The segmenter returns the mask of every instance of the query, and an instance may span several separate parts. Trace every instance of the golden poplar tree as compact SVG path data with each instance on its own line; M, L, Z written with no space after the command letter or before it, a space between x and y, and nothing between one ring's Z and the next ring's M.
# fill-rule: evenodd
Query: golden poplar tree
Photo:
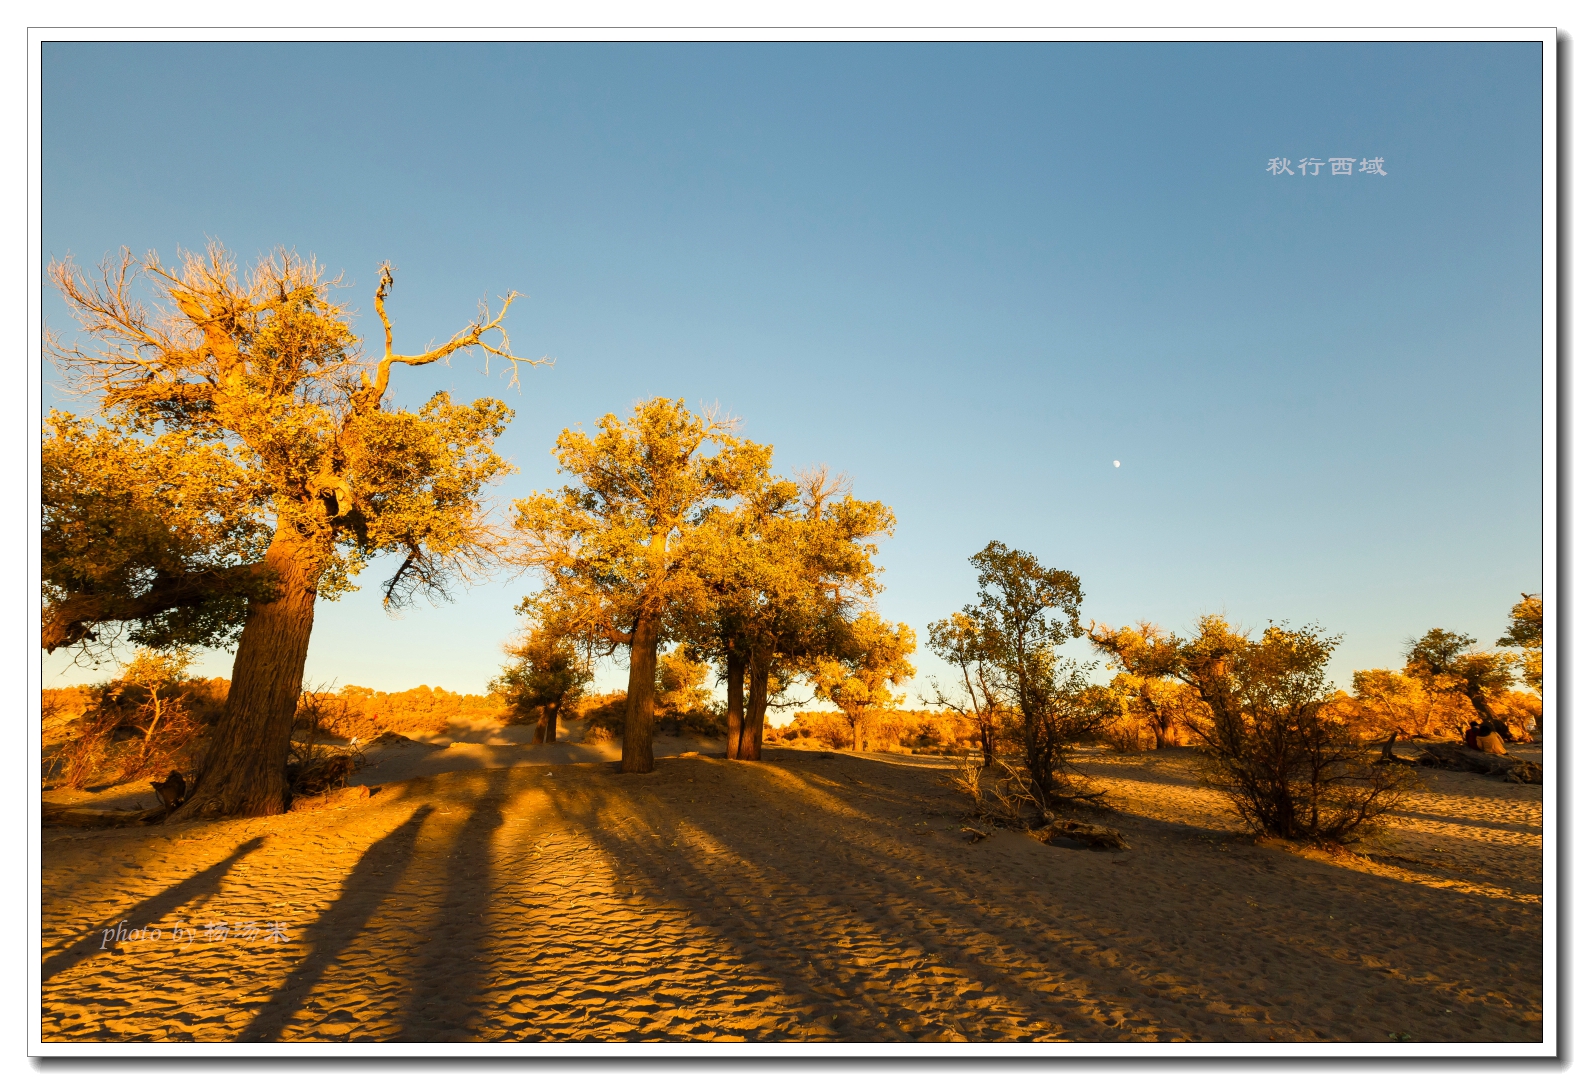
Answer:
M126 630L135 642L237 644L229 696L192 795L175 817L279 814L289 802L285 762L317 600L350 590L352 578L377 554L400 554L402 564L384 585L386 603L399 606L417 593L443 593L447 580L490 559L498 540L480 502L481 489L511 469L491 448L512 413L494 398L461 404L438 392L416 411L394 409L387 396L394 367L427 365L475 347L517 369L501 321L516 294L441 345L417 354L396 354L385 304L394 279L384 266L373 302L384 329L383 352L365 356L352 329L352 313L333 298L333 281L313 262L281 250L242 274L228 252L212 244L205 253L183 253L175 267L124 252L91 280L68 260L49 268L88 344L51 334L49 351L76 391L96 404L94 421L57 412L45 434L45 647L100 647Z
M516 501L522 563L539 573L543 588L523 608L555 615L556 626L574 637L629 654L629 678L623 736L622 771L652 771L656 669L659 645L675 638L671 632L691 612L703 606L703 586L692 557L704 535L704 521L738 497L759 487L770 466L771 448L735 437L733 423L687 411L684 401L656 398L637 404L628 419L606 414L593 437L579 430L563 430L554 447L562 472L575 477L577 483Z
M695 619L681 633L700 657L716 661L727 683L727 758L757 761L762 753L764 722L772 685L787 686L799 675L810 675L854 643L849 624L878 590L875 537L892 532L895 516L882 502L857 500L847 490L847 482L821 468L803 473L796 483L770 477L734 509L712 516L695 553L696 572L706 589L702 607L694 612Z

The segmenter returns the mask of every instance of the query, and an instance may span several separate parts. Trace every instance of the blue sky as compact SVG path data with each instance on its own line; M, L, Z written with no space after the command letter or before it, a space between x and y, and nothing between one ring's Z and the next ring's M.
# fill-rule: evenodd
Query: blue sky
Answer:
M367 332L378 264L394 262L397 349L444 337L469 321L481 296L522 291L510 323L514 346L557 364L525 375L520 395L479 372L479 358L395 375L397 400L415 406L436 390L503 397L518 414L499 447L520 469L498 492L503 501L557 483L550 449L557 433L656 394L721 405L788 470L823 461L896 510L899 529L882 547L884 614L919 629L973 598L968 556L995 538L1081 576L1086 619L1187 628L1199 613L1319 624L1344 636L1332 673L1400 664L1403 639L1439 625L1493 640L1520 592L1541 589L1541 45L1540 44L598 45L44 45L43 252L91 262L122 245L170 256L215 237L247 259L282 243L345 272ZM502 580L391 620L371 589L319 607L307 677L393 689L424 683L477 692L497 669L525 583ZM1384 158L1385 175L1299 175L1308 157ZM47 656L45 683L100 679ZM45 319L66 327L62 305L46 298ZM1267 172L1271 157L1288 158L1293 175Z

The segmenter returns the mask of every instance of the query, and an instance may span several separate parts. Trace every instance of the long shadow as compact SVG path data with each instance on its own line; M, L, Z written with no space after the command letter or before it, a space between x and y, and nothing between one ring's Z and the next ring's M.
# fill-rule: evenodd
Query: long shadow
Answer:
M751 879L773 882L777 901L796 902L802 915L822 914L833 923L851 923L845 887L861 881L872 882L883 895L881 920L863 922L871 932L903 933L932 956L947 957L967 981L981 983L1031 1017L1050 1012L1011 981L1004 967L977 958L918 922L916 912L930 909L892 855L883 854L869 834L886 823L854 807L855 820L828 854L845 867L826 884L809 884L804 873L767 851L764 825L799 796L790 793L756 794L741 787L747 780L721 780L736 793L723 793L720 806L677 814L750 869L735 871L707 867L679 848L665 856L673 871L662 881L651 854L663 845L652 824L622 815L632 809L614 810L615 795L598 795L592 806L577 809L555 797L559 815L596 839L620 872L617 880L651 899L681 904L690 922L749 952L780 959L773 968L743 959L738 966L754 972L803 1005L802 1014L816 1018L838 1017L840 1037L855 1039L898 1039L902 1034L882 1023L887 1017L917 1015L908 995L865 989L863 978L842 972L863 972L863 967L844 957L842 948L815 932L829 927L817 924L799 934L774 914L758 915L740 903L759 894ZM715 903L733 903L729 920L717 908L695 909L696 900L676 890L688 884L711 891ZM610 831L607 826L621 820L641 826L630 837ZM760 816L746 818L733 815L734 806L746 803L758 808ZM894 802L895 798L865 793L863 797ZM855 1014L870 1023L851 1028ZM970 932L958 918L959 932ZM831 989L847 991L833 998Z
M237 1038L242 1042L268 1042L280 1039L295 1012L300 1009L318 981L340 954L352 943L381 904L389 898L411 860L417 835L434 807L426 804L418 808L402 825L368 848L343 883L340 897L303 935L304 942L312 946L306 957Z
M256 837L238 846L231 855L134 907L123 915L117 915L110 925L118 927L124 921L128 929L144 927L158 922L173 911L198 899L215 894L224 877L239 860L251 853L263 844L263 837ZM79 941L43 961L41 970L43 981L48 981L98 952L119 953L126 951L120 943L113 948L103 948L103 929L96 929Z
M505 821L501 808L506 800L510 771L489 771L487 791L473 800L467 820L448 842L444 901L436 910L422 958L415 962L412 981L393 1041L441 1041L465 1039L477 1012L476 1001L488 966L483 962L490 930L486 921L494 885L493 837ZM478 961L478 966L461 969L462 981L452 965L459 959Z
M1441 814L1412 810L1402 810L1394 815L1411 820L1422 820L1474 828L1480 828L1538 836L1544 834L1541 826L1522 823L1516 821L1498 822L1446 814Z
M810 885L804 872L765 846L764 826L776 818L732 816L733 797L778 807L798 795L734 794L726 792L719 808L690 810L686 819L754 870L742 873L696 862L684 851L661 851L681 876L660 874L653 861L658 839L623 838L606 830L613 794L593 809L562 806L561 815L598 837L603 851L624 870L623 879L662 899L676 899L680 881L707 885L723 899L754 895L752 873L776 881L776 898L840 916L844 881L869 880L887 898L881 923L949 958L954 967L1037 1016L1089 1031L1097 1022L1085 1006L1044 1006L1016 972L1040 968L1027 952L1058 957L1119 951L1124 962L1100 965L1113 973L1096 990L1081 978L1066 992L1096 1011L1155 1012L1105 987L1135 977L1147 989L1159 982L1195 988L1171 996L1222 1016L1212 1002L1243 999L1243 985L1264 970L1253 960L1298 955L1312 971L1325 973L1329 987L1367 991L1370 966L1336 957L1337 940L1349 925L1377 924L1386 913L1441 932L1429 938L1447 949L1468 938L1476 945L1512 928L1489 905L1471 902L1449 914L1439 892L1338 868L1317 871L1334 883L1323 899L1288 906L1251 922L1243 913L1245 894L1261 895L1271 873L1236 868L1214 852L1191 857L1180 873L1210 876L1211 889L1183 883L1185 915L1154 931L1114 931L1117 920L1104 905L1104 892L1116 890L1094 871L1072 866L1077 879L1059 901L1061 914L1021 902L1016 891L996 884L992 868L976 873L969 891L1006 896L967 921L1013 956L1004 960L977 959L934 934L901 910L934 911L898 862L866 834L865 816L838 832L828 855L844 866L831 884ZM887 1009L910 1009L883 991L834 1000L814 987L851 987L835 970L863 971L862 966L840 959L840 947L774 920L736 910L729 921L690 910L690 918L729 942L775 943L784 962L766 975L803 1003L883 1019ZM930 868L936 885L967 886L966 870L949 866L945 856L918 850L913 868ZM1263 1039L1270 1027L1308 1026L1297 1018L1266 1024L1227 1022L1250 1039ZM1203 1026L1170 1008L1155 1022L1168 1030L1193 1033ZM1205 938L1207 933L1238 930L1237 961L1220 958L1235 945ZM1383 945L1406 971L1420 968ZM936 911L950 925L961 925L965 917ZM1282 873L1297 873L1303 863L1295 858ZM1091 963L1079 967L1099 977L1103 973ZM1272 1007L1272 1017L1289 1016L1290 1011ZM1343 1023L1340 1031L1357 1030L1358 1023ZM1406 1010L1415 1017L1436 1010ZM1307 914L1314 905L1329 913Z

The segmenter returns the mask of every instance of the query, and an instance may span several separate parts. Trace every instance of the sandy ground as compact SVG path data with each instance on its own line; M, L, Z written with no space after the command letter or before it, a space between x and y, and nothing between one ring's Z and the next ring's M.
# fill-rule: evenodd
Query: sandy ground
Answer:
M774 1040L1389 1041L1539 1041L1541 1037L1541 787L1425 770L1426 788L1389 834L1342 857L1249 841L1220 798L1199 785L1191 751L1125 756L1083 751L1079 764L1107 787L1113 812L1084 816L1122 830L1133 849L1120 853L1047 846L1008 830L970 846L959 828L964 807L936 759L770 749L762 763L731 762L661 744L655 773L625 777L612 769L616 746L541 749L492 745L484 742L397 750L353 780L379 784L373 797L279 817L190 826L44 830L42 955L45 1040L256 1041ZM107 943L104 929L159 931Z

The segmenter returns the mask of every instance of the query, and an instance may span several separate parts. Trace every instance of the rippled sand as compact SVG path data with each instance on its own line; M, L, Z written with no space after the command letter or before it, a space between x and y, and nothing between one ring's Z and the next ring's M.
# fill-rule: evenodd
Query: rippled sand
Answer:
M199 826L43 832L44 1040L259 1041L776 1040L1387 1041L1390 1032L1425 1041L1541 1041L1540 787L1434 771L1397 829L1344 858L1249 841L1183 750L1126 758L1092 750L1080 762L1108 788L1114 812L1084 817L1121 829L1134 849L1118 854L1050 846L1007 830L971 846L958 829L962 807L936 761L772 749L758 765L690 755L662 758L651 776L621 776L606 762L462 770L384 784L374 797L326 809ZM160 937L105 942L104 928L159 930Z

